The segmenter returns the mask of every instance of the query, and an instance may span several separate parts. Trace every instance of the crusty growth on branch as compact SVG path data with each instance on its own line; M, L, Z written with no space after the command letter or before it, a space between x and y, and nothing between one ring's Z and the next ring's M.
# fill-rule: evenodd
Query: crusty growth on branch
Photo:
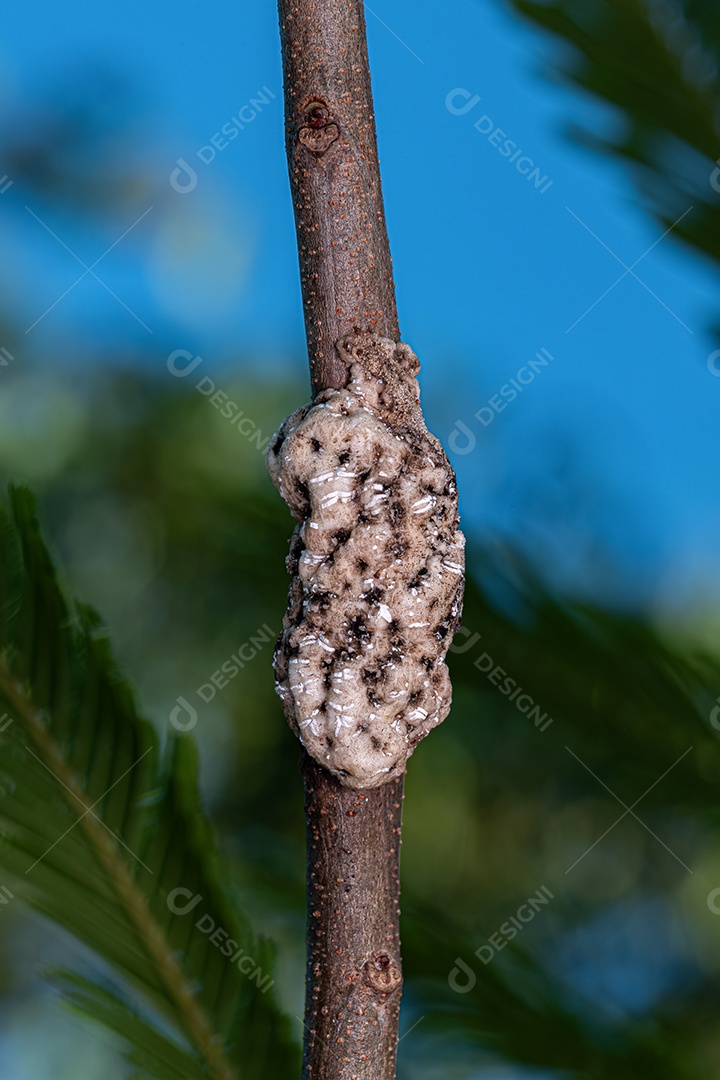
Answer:
M439 442L426 430L419 404L418 361L410 348L376 336L359 334L337 344L351 374L346 390L326 390L287 420L272 442L267 459L272 478L300 524L295 530L287 566L293 576L285 625L275 657L278 688L288 719L309 753L347 786L360 789L375 787L401 774L414 747L449 711L452 691L444 658L459 620L462 596L464 538L459 531L455 477Z
M357 409L353 386L365 389L370 373L352 375L353 350L338 343L367 334L382 340L387 386L398 385L391 371L397 364L399 381L410 350L400 345L396 304L380 182L362 0L279 0L285 91L287 153L297 232L306 330L313 394L346 389ZM303 1080L390 1080L394 1079L402 980L399 934L399 860L403 773L373 789L357 790L346 786L307 754L303 760L308 848L308 951ZM375 423L388 426L376 431L379 447L394 424L404 423L399 414L389 419L380 410L365 417L367 431ZM449 468L431 436L426 435L438 471ZM453 531L454 505L448 509L448 537ZM377 625L378 641L389 633L389 622L383 630ZM456 590L460 576L447 572ZM449 615L447 645L455 615ZM303 555L296 543L293 558ZM331 509L343 510L341 499ZM447 608L447 596L437 606ZM436 672L442 661L434 657Z

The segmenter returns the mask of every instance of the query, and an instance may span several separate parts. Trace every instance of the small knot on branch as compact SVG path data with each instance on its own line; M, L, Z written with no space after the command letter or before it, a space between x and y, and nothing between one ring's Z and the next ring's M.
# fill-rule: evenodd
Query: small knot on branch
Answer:
M364 966L364 981L375 990L379 992L389 994L399 989L402 983L402 973L398 964L386 953L379 953L366 962Z
M339 126L335 123L327 106L322 101L312 101L305 107L306 123L298 130L298 141L309 150L318 155L324 153L338 138L340 134Z

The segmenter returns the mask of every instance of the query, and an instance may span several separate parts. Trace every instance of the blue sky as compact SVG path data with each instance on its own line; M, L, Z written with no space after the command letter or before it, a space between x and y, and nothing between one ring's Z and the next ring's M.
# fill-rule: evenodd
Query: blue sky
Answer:
M471 453L450 452L459 477L467 529L520 542L560 580L582 589L591 579L609 597L638 596L662 609L671 602L717 596L720 568L716 538L720 524L715 436L720 380L708 371L716 283L710 269L653 225L620 167L572 146L562 134L570 119L607 131L612 114L538 75L560 48L487 0L447 6L375 0L367 12L382 169L403 336L420 355L425 406L431 426L446 445L459 420L476 440ZM110 218L85 222L13 185L0 198L0 228L7 257L0 279L6 295L29 327L84 270L49 229L88 266L117 241L96 269L105 287L87 275L24 336L19 359L32 364L60 345L95 365L120 342L142 344L144 360L162 373L169 350L184 347L228 367L253 360L276 377L301 368L304 349L294 232L284 156L279 48L275 5L89 3L71 0L62 7L33 0L7 11L0 63L3 126L51 115L64 87L97 95L99 72L110 71L126 85L126 97L97 99L104 132L94 160L121 174L137 165L147 180ZM543 349L554 358L485 426L474 416ZM268 103L207 166L196 153L262 90ZM198 185L186 195L173 191L169 179L179 157L195 164ZM542 192L518 168L536 167L552 183ZM617 278L647 251L633 273Z

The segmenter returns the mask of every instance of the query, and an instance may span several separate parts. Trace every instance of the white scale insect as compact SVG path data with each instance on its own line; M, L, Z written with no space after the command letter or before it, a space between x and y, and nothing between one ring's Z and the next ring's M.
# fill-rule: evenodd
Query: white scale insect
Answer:
M433 506L436 498L431 494L429 494L424 497L416 501L412 506L412 513L417 515L427 513Z
M332 702L327 702L327 709L336 713L334 734L337 739L342 727L352 727L355 723L355 718L349 714L347 716L343 715L352 707L349 705L342 705Z
M321 500L320 505L320 509L328 509L339 502L344 503L351 502L355 497L355 491L344 491L340 489L336 489L326 494Z
M427 718L429 714L426 710L418 707L412 711L409 715L409 719L418 719L423 720Z

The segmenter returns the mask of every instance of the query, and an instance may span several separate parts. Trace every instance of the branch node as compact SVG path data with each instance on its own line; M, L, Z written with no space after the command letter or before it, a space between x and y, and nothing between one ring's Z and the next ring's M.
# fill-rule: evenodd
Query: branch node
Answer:
M306 122L298 131L298 142L311 152L318 156L323 155L339 137L340 129L327 104L319 99L313 99L304 108Z
M364 964L364 981L374 990L385 994L389 994L399 990L402 984L402 973L399 965L386 953L379 953Z

